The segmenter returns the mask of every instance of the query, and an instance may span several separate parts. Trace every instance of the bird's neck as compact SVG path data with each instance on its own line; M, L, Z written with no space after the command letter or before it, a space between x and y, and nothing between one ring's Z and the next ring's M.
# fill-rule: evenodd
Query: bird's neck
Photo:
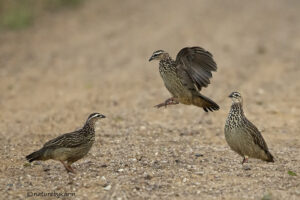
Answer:
M159 65L159 67L160 71L164 71L169 70L167 69L174 67L175 69L175 61L169 56L166 57L160 60Z
M228 129L234 129L234 128L239 126L241 121L242 120L244 119L244 115L243 110L242 103L233 103L231 106L231 108L228 116L226 122L225 128Z
M94 133L95 131L95 122L91 121L88 122L87 121L82 129L89 133Z
M160 60L160 64L166 65L166 64L170 65L168 64L173 64L174 62L174 61L171 57L167 55L168 56L166 56L162 59Z
M243 108L243 104L240 102L236 103L235 101L233 104L232 102L230 113L231 114L233 115L244 116Z

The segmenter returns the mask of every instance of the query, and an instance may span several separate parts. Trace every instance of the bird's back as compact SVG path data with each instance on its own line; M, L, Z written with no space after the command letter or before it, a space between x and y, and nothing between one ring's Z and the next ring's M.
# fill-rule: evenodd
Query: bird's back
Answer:
M63 160L73 161L74 162L79 159L86 155L94 143L95 137L94 131L90 131L84 128L73 132L64 134L47 142L42 149L44 149L45 153L44 152L44 157L48 159Z
M44 144L44 147L49 148L61 148L59 147L67 148L71 148L79 146L83 144L92 142L95 140L95 136L93 133L89 133L87 134L85 130L81 129L73 132L67 133L66 133L53 139L49 141Z

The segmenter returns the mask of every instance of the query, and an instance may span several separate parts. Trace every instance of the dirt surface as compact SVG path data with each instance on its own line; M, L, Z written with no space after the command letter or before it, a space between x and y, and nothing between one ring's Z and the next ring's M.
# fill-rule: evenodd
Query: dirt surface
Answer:
M0 36L0 158L0 185L1 199L24 199L32 193L74 192L76 199L278 199L300 199L300 103L299 99L300 83L300 22L300 1L182 1L130 1L90 0L78 9L54 13L41 17L30 29L14 32L2 32ZM218 65L218 72L213 74L212 84L201 92L216 101L222 108L217 112L206 114L202 109L192 106L178 105L163 109L152 108L170 96L163 84L158 71L158 62L147 62L154 50L164 49L174 57L183 46L203 46L212 53ZM74 164L77 175L68 175L61 164L55 161L39 162L28 165L24 157L33 151L38 149L47 141L63 133L72 131L81 127L90 113L97 111L106 115L97 128L96 141L89 154L83 159ZM246 165L248 170L240 164L243 159L230 150L225 141L223 128L231 103L227 97L229 93L238 90L244 97L244 109L247 116L261 131L276 159L275 164L253 159ZM33 197L30 199L53 199L53 197ZM288 175L289 170L295 172L298 176Z

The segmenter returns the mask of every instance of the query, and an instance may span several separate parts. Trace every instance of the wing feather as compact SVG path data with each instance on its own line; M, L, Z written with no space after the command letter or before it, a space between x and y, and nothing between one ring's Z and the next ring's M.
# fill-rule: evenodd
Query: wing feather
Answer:
M200 47L188 47L181 49L177 55L176 60L177 68L178 72L183 70L187 72L191 81L196 85L199 90L203 87L207 87L209 83L210 85L210 80L209 80L212 76L212 71L216 71L217 70L217 66L215 62L211 53Z
M83 134L80 134L80 132L70 132L72 133L67 133L51 140L45 143L44 146L45 147L58 147L73 148L81 145L85 140L85 138Z
M260 147L260 148L266 152L268 152L268 147L263 137L260 132L253 123L252 123L248 120L246 118L244 123L248 125L246 127L245 125L246 131L246 132L252 136L254 143Z

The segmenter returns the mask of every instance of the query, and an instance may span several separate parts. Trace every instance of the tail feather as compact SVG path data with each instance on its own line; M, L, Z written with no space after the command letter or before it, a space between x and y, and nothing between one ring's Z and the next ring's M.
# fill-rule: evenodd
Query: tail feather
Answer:
M266 152L268 159L265 161L270 162L274 162L274 158L272 154L268 151Z
M205 112L211 111L212 113L215 110L219 110L220 107L213 101L207 97L204 96L200 94L198 97L197 99L197 97L193 99L193 104L195 105L203 108Z
M26 156L26 158L29 162L33 162L35 160L42 160L44 152L44 149L40 149L40 150L34 152Z

